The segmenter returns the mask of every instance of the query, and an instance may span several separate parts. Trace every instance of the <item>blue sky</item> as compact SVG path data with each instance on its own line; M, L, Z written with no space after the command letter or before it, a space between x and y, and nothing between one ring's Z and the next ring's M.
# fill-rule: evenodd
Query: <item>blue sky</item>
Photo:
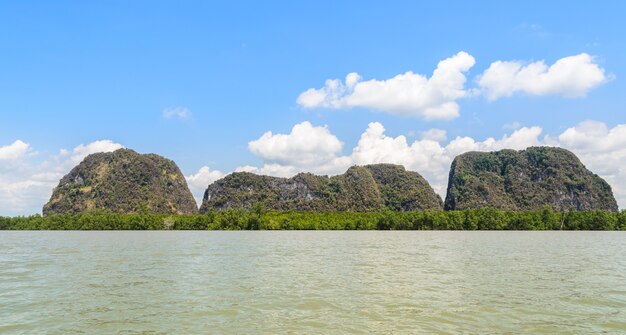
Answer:
M618 2L593 4L581 1L519 2L377 2L200 2L120 1L94 2L17 1L0 3L0 160L0 216L37 213L58 180L83 154L125 146L143 153L154 152L176 160L197 197L213 179L239 169L285 176L303 169L321 173L339 173L346 165L384 160L403 164L423 174L443 193L441 172L448 169L450 156L466 149L485 150L541 144L565 146L578 154L586 165L611 182L622 208L626 205L626 186L618 183L626 177L624 145L625 101L625 6ZM465 79L460 84L461 97L447 98L458 106L457 117L425 117L424 108L413 106L424 99L421 95L399 107L384 105L402 93L392 89L375 104L344 91L337 99L306 106L298 98L309 89L322 90L327 79L344 79L348 73L357 72L364 82L389 79L408 71L429 79L440 61L453 57L462 51L475 60L467 71L456 71ZM589 60L572 61L574 77L555 74L540 88L520 76L517 88L494 100L487 96L489 86L478 83L494 62L517 62L521 67L543 61L547 68L564 58L588 54ZM368 129L377 134L380 151L359 142ZM474 145L460 146L461 139L473 139ZM396 154L383 157L384 150L397 150ZM423 156L421 161L410 160L406 155ZM439 89L430 98L441 101ZM435 141L441 148L424 149ZM491 86L507 82L496 77ZM611 156L611 164L598 165ZM291 130L301 124L297 136Z

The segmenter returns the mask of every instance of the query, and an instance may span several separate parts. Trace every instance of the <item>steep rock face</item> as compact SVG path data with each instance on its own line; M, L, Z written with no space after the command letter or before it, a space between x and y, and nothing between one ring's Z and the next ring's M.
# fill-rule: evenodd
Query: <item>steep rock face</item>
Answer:
M444 209L457 210L473 208L491 207L508 210L535 210L547 205L558 211L571 209L582 210L604 209L617 212L617 204L610 186L603 179L589 171L572 152L561 148L547 147L532 147L522 151L504 150L496 152L468 152L455 158L451 167Z
M372 174L377 183L385 203L385 206L392 210L403 211L430 209L442 209L442 200L434 191L428 182L419 173L411 171L406 171L404 167L400 165L388 164L375 164L365 166Z
M233 173L211 184L206 190L200 212L205 213L212 209L220 210L232 208L250 209L255 203L262 203L267 209L280 210L357 211L372 211L381 209L385 206L395 210L442 209L442 201L424 179L417 172L408 172L401 166L386 164L372 165L351 167L344 174L331 177L314 175L309 173L301 173L291 178L281 178L256 175L244 172Z
M96 209L120 213L137 213L142 212L172 214L192 214L197 212L197 206L184 177L176 164L172 161L154 154L139 154L132 150L126 149L120 149L113 152L92 154L88 156L68 174L61 179L58 186L54 189L51 199L43 208L44 215L59 213L76 213L87 212Z

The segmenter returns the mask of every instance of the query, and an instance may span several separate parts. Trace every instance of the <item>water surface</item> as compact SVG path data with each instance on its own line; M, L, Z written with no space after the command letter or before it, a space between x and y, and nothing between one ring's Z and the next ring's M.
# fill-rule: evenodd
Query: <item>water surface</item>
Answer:
M531 333L626 333L626 234L617 232L339 232L281 231L277 232L0 232L0 334L193 334L216 333L234 334L313 333L393 334L436 333L526 334Z

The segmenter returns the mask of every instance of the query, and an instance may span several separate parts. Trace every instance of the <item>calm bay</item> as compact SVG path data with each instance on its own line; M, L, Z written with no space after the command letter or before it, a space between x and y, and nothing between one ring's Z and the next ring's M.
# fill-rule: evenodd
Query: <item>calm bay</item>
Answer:
M200 334L347 333L351 334L478 333L485 334L626 333L626 234L622 232L416 231L153 231L64 232L60 231L0 231L0 334Z

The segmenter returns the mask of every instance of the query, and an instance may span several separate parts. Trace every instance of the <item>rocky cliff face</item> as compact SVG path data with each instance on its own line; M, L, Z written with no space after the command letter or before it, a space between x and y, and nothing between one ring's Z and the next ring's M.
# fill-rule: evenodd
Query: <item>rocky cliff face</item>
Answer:
M603 179L589 171L573 153L564 149L549 147L532 147L522 151L506 150L495 152L468 152L455 158L451 167L445 205L445 209L454 210L473 208L491 207L508 210L535 210L547 205L558 211L571 209L582 210L600 209L614 211L618 208L610 186Z
M97 209L120 213L138 213L142 212L172 214L192 214L197 212L197 206L184 177L176 164L172 161L154 154L139 154L132 150L126 149L120 149L113 152L92 154L88 156L68 174L62 178L58 186L54 189L51 199L43 208L44 215L59 213L76 213L87 212Z
M206 190L200 212L205 213L212 209L220 210L232 208L248 209L257 203L262 203L266 209L279 210L357 211L372 211L381 209L386 206L394 210L442 209L442 201L426 181L419 173L406 171L402 166L386 164L350 167L344 174L331 177L314 175L309 173L301 173L291 178L281 178L257 175L245 172L233 173L211 184Z

